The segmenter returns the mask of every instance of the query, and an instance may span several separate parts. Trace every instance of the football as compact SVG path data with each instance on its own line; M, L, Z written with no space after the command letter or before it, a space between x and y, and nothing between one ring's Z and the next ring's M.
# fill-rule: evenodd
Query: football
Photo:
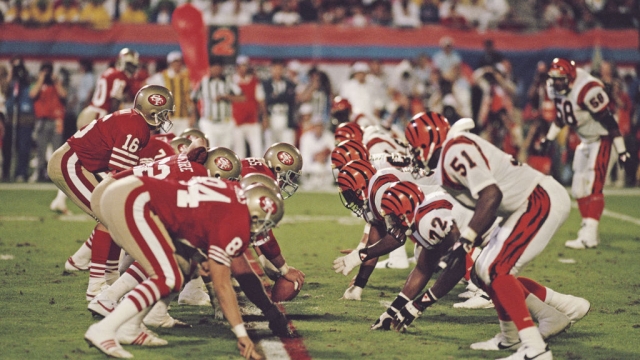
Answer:
M279 277L275 282L271 290L271 297L272 301L276 302L289 301L296 297L300 291L302 287L298 287L298 289L295 289L295 284L287 280L283 277Z

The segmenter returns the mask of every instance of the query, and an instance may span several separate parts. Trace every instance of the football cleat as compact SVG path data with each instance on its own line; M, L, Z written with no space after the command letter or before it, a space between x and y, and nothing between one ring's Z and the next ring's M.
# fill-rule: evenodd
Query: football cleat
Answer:
M345 292L342 298L340 299L349 300L355 300L360 301L363 288L353 285L351 285Z
M95 347L108 356L116 358L133 358L132 354L123 349L116 339L114 334L107 334L99 328L99 324L92 324L83 337L90 347Z
M377 262L377 263L375 267L377 269L385 268L390 269L407 269L409 266L409 261L402 262L400 263L394 262L390 259L385 260Z
M211 304L209 294L203 290L202 286L192 280L186 284L184 288L180 293L178 300L178 305L208 306Z
M125 324L119 328L116 334L116 338L120 344L146 346L152 347L159 346L163 346L169 344L166 340L159 338L156 334L140 325L136 324Z
M522 345L521 341L513 342L509 342L503 334L499 333L493 338L489 340L482 342L474 343L470 345L470 348L474 350L498 351L501 350L513 350L517 349Z
M86 300L90 302L92 300L99 294L108 288L109 286L104 278L90 278L88 287L86 293Z
M145 317L142 323L147 326L165 328L190 328L191 325L182 321L176 319L172 317L168 314L166 305L160 301L156 303Z
M584 239L577 238L579 239L567 241L565 243L565 247L576 249L580 250L589 248L593 248L597 247L598 243L598 241L597 240L593 241L589 241Z
M586 316L590 309L590 302L586 299L570 295L562 294L558 293L554 293L553 297L549 304L568 317L571 325L572 325Z
M73 214L68 210L66 203L66 197L56 197L50 204L50 210L56 212L66 215L69 215Z
M517 352L508 357L497 359L498 360L553 360L552 352L547 345L545 349L540 350L536 350L531 348L527 346L522 346L524 347L519 348Z
M112 301L105 297L98 295L89 302L88 309L93 315L95 317L105 317L111 313L115 308L117 306L117 302Z
M481 291L475 292L474 296L470 298L463 302L453 304L453 308L472 309L486 309L495 307L491 299L485 292L480 290Z
M65 263L65 270L70 272L79 271L88 271L89 269L89 262L83 263L75 262L72 257L73 256L70 256Z

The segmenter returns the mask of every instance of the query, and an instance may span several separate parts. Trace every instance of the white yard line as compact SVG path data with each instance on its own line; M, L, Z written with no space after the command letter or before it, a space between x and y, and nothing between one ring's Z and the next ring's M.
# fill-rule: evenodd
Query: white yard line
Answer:
M640 226L640 219L630 216L616 212L610 210L604 209L603 214L601 215L613 218L617 220L625 221ZM577 209L578 207L576 203L572 203L572 208Z
M291 359L289 355L282 342L276 336L272 339L264 339L259 341L258 344L262 349L264 353L266 359L277 360L287 360Z

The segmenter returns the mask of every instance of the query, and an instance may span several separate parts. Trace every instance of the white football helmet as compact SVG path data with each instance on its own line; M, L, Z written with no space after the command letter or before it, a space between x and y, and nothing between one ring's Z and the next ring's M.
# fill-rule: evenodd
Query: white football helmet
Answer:
M276 174L281 191L282 189L284 199L290 197L297 191L298 187L297 181L301 175L301 171L303 164L300 152L295 146L287 143L280 142L272 145L268 148L264 155L265 164Z

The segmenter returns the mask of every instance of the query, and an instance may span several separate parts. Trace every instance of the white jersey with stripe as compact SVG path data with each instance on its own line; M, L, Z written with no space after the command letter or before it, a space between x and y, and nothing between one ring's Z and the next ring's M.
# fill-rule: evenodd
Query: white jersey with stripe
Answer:
M475 209L479 192L488 186L496 184L502 193L502 199L497 212L498 216L507 216L516 210L526 201L533 190L544 177L544 175L525 164L519 163L511 156L502 151L489 142L474 134L462 132L446 140L443 147L435 173L436 179L443 188L463 205L471 209Z
M553 99L556 109L556 124L564 126L568 125L575 129L582 142L589 143L599 140L601 136L608 135L607 129L598 121L592 116L606 109L609 105L610 101L609 97L605 91L603 83L583 69L577 68L577 75L569 91L563 95L556 93L550 80L547 85L547 91L550 98Z

